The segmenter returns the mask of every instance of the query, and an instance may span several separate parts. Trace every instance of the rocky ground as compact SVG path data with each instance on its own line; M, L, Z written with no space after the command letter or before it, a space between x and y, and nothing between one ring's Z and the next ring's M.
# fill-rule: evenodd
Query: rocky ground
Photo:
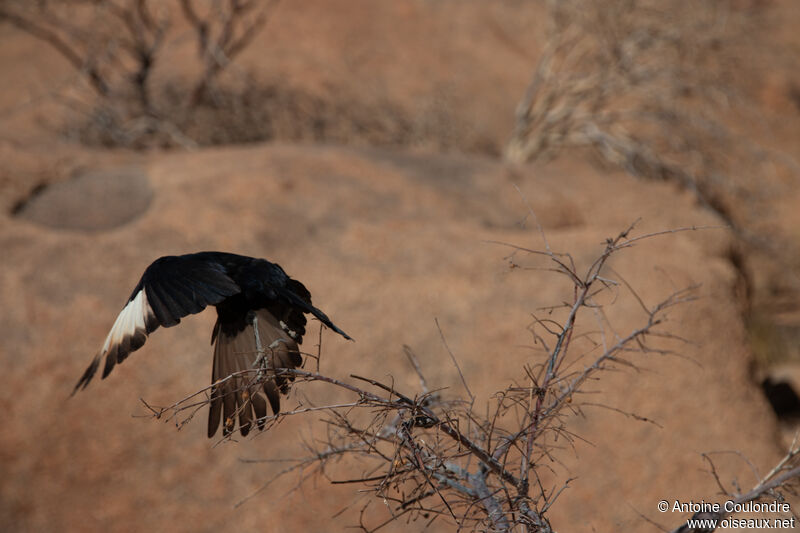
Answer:
M284 5L242 62L269 64L270 76L313 93L335 84L375 113L386 100L416 124L434 108L444 115L401 143L370 142L369 136L314 143L302 138L236 146L144 151L90 148L68 140L50 127L57 107L48 94L75 74L43 45L8 25L0 25L0 61L11 82L0 90L4 111L0 150L4 157L0 222L0 336L5 385L0 395L4 423L0 432L0 521L8 531L81 531L342 530L357 523L366 498L350 485L330 485L326 478L284 477L237 508L283 467L280 463L242 461L303 456L302 442L320 434L314 417L288 418L271 430L232 442L205 438L205 410L179 430L150 417L142 402L166 406L207 385L210 376L212 312L185 319L179 328L160 330L109 377L71 398L72 387L96 351L141 272L157 256L204 250L221 250L269 258L308 286L315 302L357 341L353 344L324 331L321 370L341 379L356 371L416 392L419 382L403 355L403 344L413 347L430 383L452 396L462 395L460 379L441 340L437 320L480 406L521 376L523 366L535 362L530 314L570 299L572 288L552 272L509 267L507 243L539 249L546 246L529 213L534 212L552 250L569 252L583 270L603 251L603 243L639 219L633 234L694 226L715 228L667 234L644 241L612 259L613 274L634 288L606 301L607 334L629 332L647 320L638 299L651 306L682 287L697 285L696 299L669 312L668 330L690 341L676 355L634 354L635 368L624 367L591 384L592 402L567 423L579 439L560 448L546 466L555 484L574 477L548 513L557 531L654 529L643 517L674 528L685 515L656 512L658 500L714 500L720 491L701 454L711 453L722 483L748 489L786 453L788 423L779 422L758 385L769 367L758 353L789 346L777 356L786 375L798 374L790 353L797 310L791 303L791 267L758 268L768 260L750 253L693 194L669 182L647 182L570 153L548 163L510 165L497 158L513 125L513 111L538 55L539 7L512 1L455 8L452 2L373 3L352 1L334 10L326 1ZM758 98L766 121L775 121L773 146L792 157L800 150L799 111L794 98L800 79L776 69ZM797 246L797 181L784 181L767 216L785 247ZM762 8L789 27L794 7L776 2ZM754 345L749 312L756 306L765 327ZM796 51L790 31L776 22L775 38ZM590 331L603 321L587 311L582 327ZM398 522L387 529L422 530L425 524ZM373 504L370 526L387 518L384 510ZM440 519L428 529L450 532L454 526ZM655 422L644 422L600 406L618 408ZM296 386L286 404L295 405L301 398ZM329 392L311 383L321 402Z

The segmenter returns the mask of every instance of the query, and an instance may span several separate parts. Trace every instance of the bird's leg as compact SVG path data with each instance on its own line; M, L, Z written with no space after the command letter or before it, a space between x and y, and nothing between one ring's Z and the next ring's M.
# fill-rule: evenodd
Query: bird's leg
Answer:
M256 346L257 356L252 367L258 368L257 379L260 380L263 376L268 367L269 362L266 356L266 352L262 345L258 326L257 317L254 313L251 322L253 326ZM281 343L288 344L287 340L282 338L278 338L267 347L271 352L279 347Z
M261 342L257 319L257 315L253 312L252 323L254 332L257 355L253 366L258 368L257 380L261 378L266 367L266 355Z

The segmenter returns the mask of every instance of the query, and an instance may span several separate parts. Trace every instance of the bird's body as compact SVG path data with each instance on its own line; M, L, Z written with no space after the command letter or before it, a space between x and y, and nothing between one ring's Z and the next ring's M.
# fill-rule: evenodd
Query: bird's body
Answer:
M289 277L278 264L261 259L220 252L201 252L187 255L161 257L148 267L112 327L102 347L75 387L75 391L86 387L96 372L103 357L105 361L102 377L106 377L114 367L143 345L148 335L160 326L170 327L178 324L183 317L198 313L209 305L216 306L218 317L213 332L214 355L208 435L213 436L224 414L223 430L226 435L232 431L238 416L241 434L249 433L254 414L259 427L263 427L267 400L276 415L280 408L279 392L288 392L287 377L275 374L275 369L299 367L303 362L298 347L305 333L306 313L310 313L328 327L346 338L351 338L332 323L324 313L312 305L310 294L303 284ZM256 375L266 369L267 377Z

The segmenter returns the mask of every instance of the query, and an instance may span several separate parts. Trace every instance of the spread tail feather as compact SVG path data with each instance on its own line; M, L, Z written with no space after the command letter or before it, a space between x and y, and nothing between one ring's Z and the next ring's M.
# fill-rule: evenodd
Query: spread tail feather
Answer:
M278 320L265 308L254 312L258 326L258 337L250 320L243 330L229 334L222 330L218 322L215 328L215 341L211 395L208 424L208 438L213 437L221 423L225 437L234 431L238 419L239 430L244 437L248 434L254 419L260 430L265 426L268 402L274 415L280 413L280 393L286 394L291 377L276 375L274 370L284 368L296 368L303 363L297 344L281 326ZM260 360L257 345L260 341L262 356Z

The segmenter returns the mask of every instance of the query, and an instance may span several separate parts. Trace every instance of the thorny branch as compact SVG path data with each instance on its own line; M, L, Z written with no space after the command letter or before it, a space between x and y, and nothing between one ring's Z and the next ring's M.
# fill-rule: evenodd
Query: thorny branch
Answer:
M568 429L569 415L597 402L581 401L584 386L602 371L621 366L635 366L636 354L675 354L686 341L664 329L671 309L694 299L696 286L678 290L650 307L629 285L607 266L609 259L645 240L700 228L682 228L632 237L635 223L605 243L597 258L581 272L569 254L512 246L512 269L521 255L543 258L571 283L571 298L561 309L553 307L551 319L534 319L535 341L547 349L541 360L524 368L524 379L496 393L483 415L476 411L477 402L453 353L447 350L468 399L446 399L440 390L430 390L422 365L410 346L403 349L419 381L419 393L404 390L396 384L354 374L345 379L302 369L275 369L275 373L292 377L295 390L306 390L311 383L321 383L336 400L316 405L303 394L295 408L263 419L268 431L285 418L323 412L325 435L306 443L307 456L280 460L288 464L240 505L289 473L298 473L298 485L313 475L323 475L336 484L356 484L387 507L391 516L371 525L370 499L362 509L358 527L372 532L401 517L424 521L445 520L455 523L459 529L553 533L547 513L574 479L570 477L548 488L541 477L556 464L557 438L570 444L581 438ZM604 307L597 296L604 292L616 293L623 287L631 292L645 315L638 326L621 336L615 332L612 340L578 329L585 316L593 316ZM147 405L153 415L183 425L208 401L208 387L168 407L158 408ZM772 470L753 491L739 497L752 499L780 488L800 474L796 465L790 468L797 451ZM603 406L641 421L647 419L614 406ZM241 373L253 380L261 379L258 367ZM578 340L591 347L582 353L574 346Z
M759 500L767 497L780 500L784 499L781 491L786 490L790 484L796 484L800 476L800 464L797 463L800 456L800 431L795 436L788 452L770 472L758 481L750 491L740 494L732 493L724 488L719 478L713 463L708 456L704 456L711 466L712 475L716 478L722 494L726 495L735 505ZM697 513L691 518L700 519L712 519L718 522L732 513L724 510L718 513ZM670 531L670 533L701 533L696 529L691 529L686 523ZM716 528L704 528L702 533L712 533Z

